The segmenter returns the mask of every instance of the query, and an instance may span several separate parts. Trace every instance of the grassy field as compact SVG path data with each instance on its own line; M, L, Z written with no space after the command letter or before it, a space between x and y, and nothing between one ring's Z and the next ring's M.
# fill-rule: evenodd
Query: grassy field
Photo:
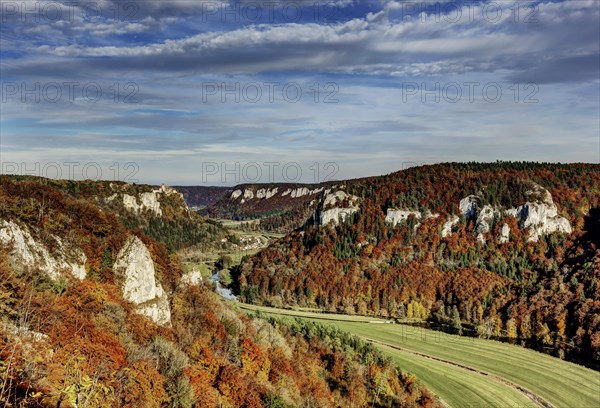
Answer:
M301 308L281 309L276 309L269 307L240 303L235 305L243 309L253 311L258 311L266 313L274 313L279 315L283 315L295 317L315 318L330 320L335 320L351 322L378 323L385 324L386 320L361 316L355 316L340 314L336 314L320 313L317 309L309 310Z
M495 341L463 337L411 326L395 324L381 324L365 323L378 319L370 318L283 310L243 305L265 313L300 317L336 326L361 337L385 343L403 350L392 349L379 345L386 353L393 355L400 365L412 371L443 399L453 406L457 406L456 401L461 400L461 406L480 406L469 405L474 399L473 395L467 396L469 390L476 393L481 400L486 400L491 395L501 396L505 394L507 386L500 381L494 380L494 376L518 385L548 401L555 407L576 408L596 408L600 406L600 373L590 369L531 350ZM417 355L418 353L491 374L490 378L470 371L464 368L453 367L448 364ZM487 382L478 389L465 373L480 377ZM459 389L446 385L444 378L450 376L461 384ZM515 406L505 405L506 401L497 401L493 406ZM492 387L493 391L484 391L487 387ZM455 370L463 374L457 376Z
M479 374L450 365L411 354L384 346L379 346L382 352L389 357L400 367L405 371L413 373L424 383L428 386L431 391L452 407L534 407L533 403L521 393L510 387L487 378Z

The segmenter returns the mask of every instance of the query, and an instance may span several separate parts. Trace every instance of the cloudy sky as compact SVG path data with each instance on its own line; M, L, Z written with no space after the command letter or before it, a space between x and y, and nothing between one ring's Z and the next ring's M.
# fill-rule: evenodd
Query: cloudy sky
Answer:
M302 0L206 1L192 0L1 1L1 82L0 157L3 173L24 173L66 178L100 178L150 183L224 185L260 181L294 181L311 182L383 174L415 164L454 161L527 160L561 162L598 162L600 158L600 6L596 0L490 1L412 1Z

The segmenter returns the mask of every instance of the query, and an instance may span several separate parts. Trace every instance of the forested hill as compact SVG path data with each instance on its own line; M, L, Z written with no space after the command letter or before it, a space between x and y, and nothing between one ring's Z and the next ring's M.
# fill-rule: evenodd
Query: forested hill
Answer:
M293 304L338 312L424 319L448 325L458 331L470 329L482 336L514 338L527 344L553 348L558 355L577 355L590 361L600 359L600 255L598 235L600 218L600 166L595 164L566 164L500 162L496 163L455 163L418 167L324 191L313 215L305 225L256 255L244 261L238 271L241 297L245 301L272 305Z
M195 208L204 208L215 203L232 192L233 188L229 187L201 186L172 186L182 194L188 206Z
M227 244L221 240L229 233L220 226L208 223L187 208L181 196L169 187L136 186L122 183L58 181L31 177L0 177L0 405L10 407L209 407L343 407L438 407L442 404L413 376L405 374L371 346L346 334L312 324L269 322L240 313L219 298L210 283L196 271L184 271L175 248L190 246L208 248Z
M311 184L283 183L240 184L233 187L205 187L201 186L173 187L182 194L189 206L197 210L199 214L210 219L227 219L240 221L249 220L260 220L254 227L264 231L283 233L289 232L303 225L312 215L324 190L330 188L362 182L366 179L356 179L341 181L331 181Z

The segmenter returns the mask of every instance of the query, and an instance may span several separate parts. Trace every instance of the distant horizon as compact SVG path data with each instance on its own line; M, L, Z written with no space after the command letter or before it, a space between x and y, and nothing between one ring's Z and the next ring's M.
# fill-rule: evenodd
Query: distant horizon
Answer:
M281 180L258 182L243 182L232 184L182 184L176 183L135 181L131 182L125 180L103 179L78 179L47 177L42 175L28 174L0 173L1 176L35 177L58 181L80 181L103 182L107 183L116 182L157 187L164 185L170 187L184 187L228 188L232 188L243 185L285 185L289 184L298 185L308 185L306 186L328 183L344 182L352 180L373 178L380 177L417 167L441 165L452 164L463 164L467 163L484 164L519 163L523 163L557 165L596 165L600 166L600 162L562 162L558 161L554 162L547 161L509 160L479 161L453 161L433 163L423 163L391 171L386 173L366 175L349 178L341 178L316 182L298 182Z

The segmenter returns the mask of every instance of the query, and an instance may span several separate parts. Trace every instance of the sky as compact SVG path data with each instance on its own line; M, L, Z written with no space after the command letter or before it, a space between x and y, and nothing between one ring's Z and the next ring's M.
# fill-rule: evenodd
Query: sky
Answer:
M231 185L256 182L317 182L385 174L411 166L441 162L513 160L598 163L600 159L600 2L595 0L541 1L450 1L258 0L220 1L184 0L16 1L0 0L0 165L3 174L27 174L66 179L103 179L155 184L188 185Z

